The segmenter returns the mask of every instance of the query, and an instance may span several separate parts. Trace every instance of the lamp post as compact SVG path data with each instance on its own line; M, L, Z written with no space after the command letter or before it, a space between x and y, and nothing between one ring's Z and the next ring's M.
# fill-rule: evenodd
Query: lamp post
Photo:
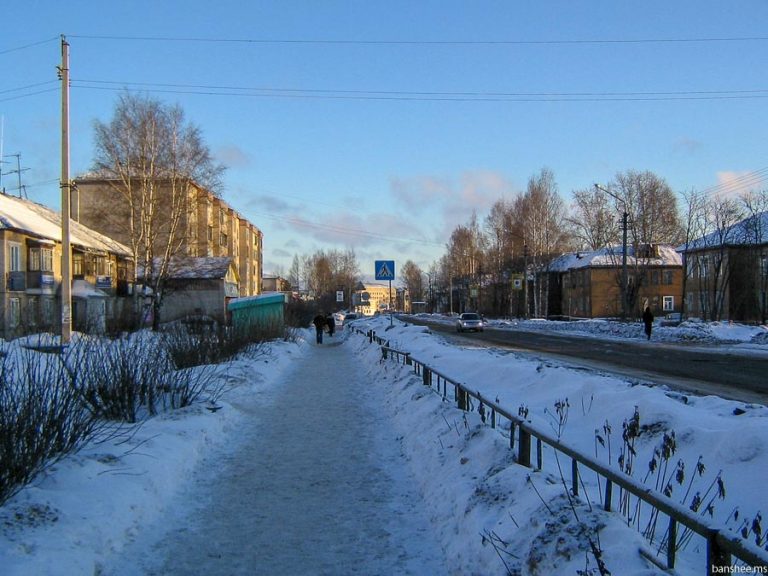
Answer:
M596 189L609 195L622 204L623 208L622 221L622 265L621 290L622 319L626 319L628 315L627 288L628 281L627 264L627 240L628 214L625 200L597 184L594 185Z

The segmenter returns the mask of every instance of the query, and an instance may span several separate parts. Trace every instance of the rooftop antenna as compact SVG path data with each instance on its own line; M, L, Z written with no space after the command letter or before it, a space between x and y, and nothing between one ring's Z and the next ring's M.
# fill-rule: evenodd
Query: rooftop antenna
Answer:
M21 168L20 158L21 154L17 153L15 154L9 155L6 157L15 157L17 166L16 170L11 170L5 174L17 174L18 180L18 185L17 189L19 198L21 198L23 193L24 198L27 198L26 189L22 184L21 173L29 170L29 168Z

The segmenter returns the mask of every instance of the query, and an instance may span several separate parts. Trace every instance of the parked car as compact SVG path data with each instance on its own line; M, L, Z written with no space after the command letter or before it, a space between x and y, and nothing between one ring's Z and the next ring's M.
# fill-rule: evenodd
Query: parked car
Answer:
M344 327L345 326L350 322L359 318L358 314L356 313L349 313L344 316L343 323Z
M456 325L457 332L474 331L482 332L484 328L484 322L482 317L476 313L462 313L457 320Z

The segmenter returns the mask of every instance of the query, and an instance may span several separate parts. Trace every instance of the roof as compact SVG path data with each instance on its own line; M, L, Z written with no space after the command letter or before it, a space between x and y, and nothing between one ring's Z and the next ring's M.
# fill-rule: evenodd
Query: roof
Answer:
M768 244L768 212L763 212L747 218L721 231L717 231L701 237L686 245L679 246L677 250L681 252L724 246L744 246Z
M38 203L0 193L0 230L11 230L20 232L43 239L52 240L60 243L62 239L61 220L60 213ZM127 257L131 255L130 249L126 246L71 219L70 224L70 243L83 248L112 253Z
M169 272L168 277L174 279L224 279L229 271L232 263L232 259L228 257L174 257L169 264Z
M593 251L583 251L561 255L550 264L549 270L555 272L564 272L574 269L592 267L614 267L622 265L622 246L612 246ZM658 245L659 258L635 258L633 246L627 246L627 264L631 266L638 264L645 266L682 266L682 256L670 245Z

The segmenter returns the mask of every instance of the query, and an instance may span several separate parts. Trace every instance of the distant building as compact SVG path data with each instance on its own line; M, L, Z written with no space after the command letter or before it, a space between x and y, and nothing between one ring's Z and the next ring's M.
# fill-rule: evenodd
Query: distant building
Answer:
M697 239L687 245L677 248L685 260L686 272L686 298L685 311L687 316L710 320L726 320L762 323L768 322L768 212L763 212L742 220L736 224Z
M262 286L263 292L281 292L288 293L292 291L292 288L289 280L277 275L264 275L262 279Z
M393 287L390 295L389 285L368 283L363 285L362 289L356 290L354 299L355 303L355 311L359 312L365 315L372 315L378 312L387 312L390 308L390 304L394 306L396 291Z
M0 336L7 339L31 332L46 331L58 332L61 328L61 293L62 271L61 218L58 212L31 201L0 194L0 268L3 272L0 287ZM72 322L74 331L102 333L113 324L120 324L129 318L132 310L129 296L132 292L133 264L129 247L75 222L71 222L70 231L72 251Z
M622 313L622 246L590 251L582 251L561 256L553 261L548 270L550 275L549 290L549 315L578 318L617 317ZM628 246L627 261L627 290L633 297L634 304L629 311L630 317L639 317L646 304L656 316L680 312L682 308L682 288L683 276L682 259L672 246L660 245L642 245L636 252L632 246Z
M178 228L179 245L174 257L229 257L238 271L238 295L251 296L262 292L263 258L263 235L261 231L219 197L192 182L187 182ZM122 181L90 175L77 178L77 199L74 203L73 216L80 222L127 245L132 241L128 225L130 212ZM168 223L158 222L159 241L161 245L168 237ZM157 185L157 195L168 194L169 184L159 181ZM158 208L163 209L163 203L159 202Z

